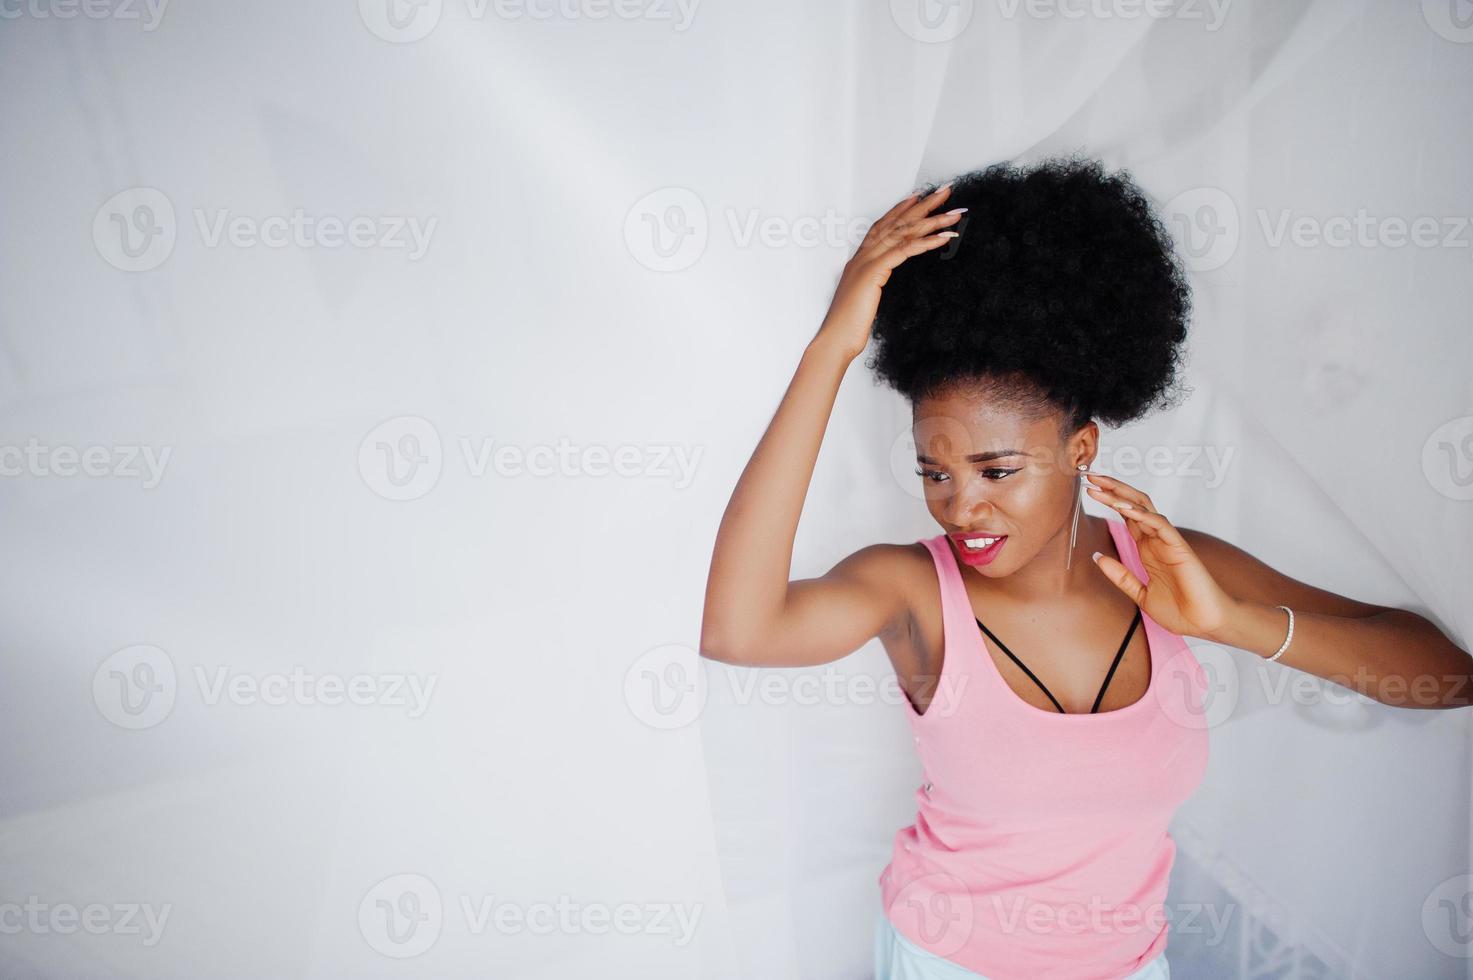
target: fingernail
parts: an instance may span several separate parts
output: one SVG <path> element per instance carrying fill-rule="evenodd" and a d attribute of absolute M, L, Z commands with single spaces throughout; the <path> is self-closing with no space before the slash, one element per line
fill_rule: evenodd
<path fill-rule="evenodd" d="M 1120 502 L 1117 506 L 1123 510 L 1133 509 L 1131 504 L 1124 502 Z"/>
<path fill-rule="evenodd" d="M 959 233 L 950 230 L 938 233 L 938 237 L 947 238 L 952 238 L 959 237 Z"/>
<path fill-rule="evenodd" d="M 946 212 L 947 215 L 954 215 L 964 213 L 968 210 L 966 207 L 960 207 Z"/>
<path fill-rule="evenodd" d="M 1098 551 L 1092 552 L 1092 559 L 1096 561 L 1100 558 L 1102 553 Z"/>

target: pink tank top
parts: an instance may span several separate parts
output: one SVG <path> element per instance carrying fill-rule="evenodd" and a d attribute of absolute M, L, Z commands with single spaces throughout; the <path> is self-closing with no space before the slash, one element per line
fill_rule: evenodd
<path fill-rule="evenodd" d="M 896 930 L 920 947 L 994 980 L 1120 980 L 1163 953 L 1169 936 L 1165 899 L 1176 847 L 1167 827 L 1174 812 L 1204 778 L 1208 754 L 1205 671 L 1182 638 L 1141 612 L 1151 659 L 1150 687 L 1140 700 L 1116 710 L 1081 715 L 1034 707 L 1010 688 L 987 651 L 946 534 L 923 540 L 934 560 L 940 584 L 944 632 L 944 662 L 934 696 L 923 716 L 902 696 L 924 772 L 914 823 L 896 832 L 891 860 L 879 877 L 884 911 Z M 1142 582 L 1150 582 L 1123 519 L 1106 518 L 1120 558 Z M 1129 623 L 1122 621 L 1120 633 L 1099 637 L 1104 654 L 1116 650 Z M 1026 665 L 1027 636 L 1001 638 Z"/>

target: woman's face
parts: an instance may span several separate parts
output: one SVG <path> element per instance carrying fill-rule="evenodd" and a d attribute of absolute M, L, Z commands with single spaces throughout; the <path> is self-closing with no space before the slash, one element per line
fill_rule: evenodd
<path fill-rule="evenodd" d="M 1059 431 L 1060 415 L 1031 420 L 1012 410 L 972 394 L 956 392 L 923 399 L 913 407 L 913 429 L 917 450 L 917 468 L 929 510 L 953 541 L 960 559 L 988 578 L 1006 577 L 1029 562 L 1048 546 L 1059 552 L 1067 548 L 1069 528 L 1079 490 L 1077 465 L 1094 459 L 1098 427 L 1092 422 L 1066 438 Z M 1055 543 L 1062 531 L 1062 545 Z"/>

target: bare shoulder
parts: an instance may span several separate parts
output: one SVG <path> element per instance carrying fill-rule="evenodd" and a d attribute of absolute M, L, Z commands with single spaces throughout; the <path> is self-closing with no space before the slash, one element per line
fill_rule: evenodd
<path fill-rule="evenodd" d="M 897 611 L 886 627 L 887 631 L 908 631 L 919 606 L 934 588 L 928 588 L 935 577 L 933 560 L 927 547 L 920 541 L 905 543 L 880 542 L 861 547 L 837 563 L 829 575 L 860 582 L 878 598 Z"/>
<path fill-rule="evenodd" d="M 884 576 L 891 590 L 891 601 L 896 603 L 896 611 L 879 636 L 893 668 L 914 705 L 916 696 L 917 677 L 938 675 L 942 630 L 937 568 L 931 552 L 921 540 L 903 544 L 882 544 L 872 546 L 871 558 L 877 573 Z"/>
<path fill-rule="evenodd" d="M 880 542 L 859 549 L 835 566 L 835 570 L 847 566 L 846 574 L 862 579 L 897 612 L 885 626 L 886 633 L 909 635 L 918 614 L 924 616 L 924 603 L 934 589 L 935 567 L 927 547 L 918 540 L 904 543 Z"/>

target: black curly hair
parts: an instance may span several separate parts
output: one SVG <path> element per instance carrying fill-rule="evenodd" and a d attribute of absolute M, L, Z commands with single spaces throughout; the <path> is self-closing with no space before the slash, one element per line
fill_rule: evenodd
<path fill-rule="evenodd" d="M 1172 407 L 1191 308 L 1190 289 L 1167 231 L 1127 171 L 1107 175 L 1097 159 L 1056 156 L 1029 167 L 1002 162 L 954 178 L 951 195 L 934 213 L 957 207 L 970 209 L 952 229 L 961 233 L 947 245 L 908 258 L 894 270 L 882 293 L 873 331 L 874 354 L 865 364 L 914 405 L 923 397 L 959 389 L 994 397 L 1034 419 L 1058 412 L 1066 436 L 1094 418 L 1116 427 L 1141 417 L 1154 407 Z"/>

